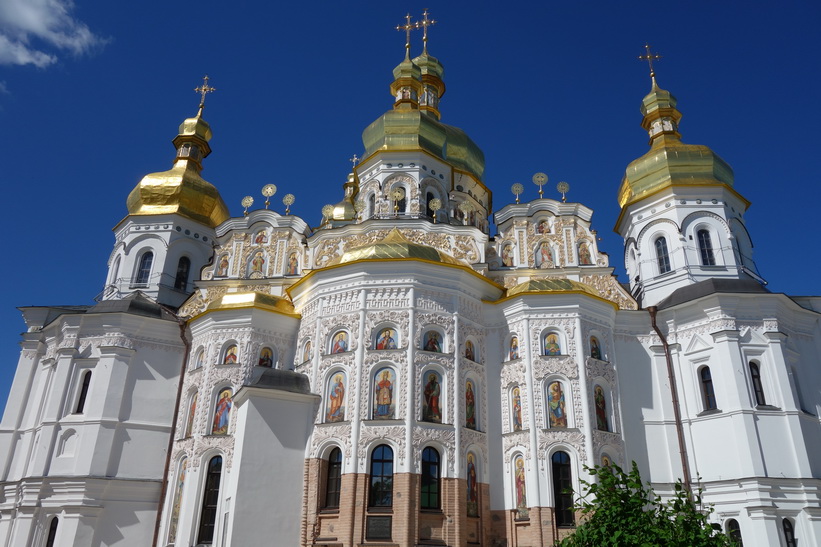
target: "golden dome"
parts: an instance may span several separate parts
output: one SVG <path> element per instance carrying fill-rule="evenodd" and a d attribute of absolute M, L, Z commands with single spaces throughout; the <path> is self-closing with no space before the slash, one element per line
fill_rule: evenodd
<path fill-rule="evenodd" d="M 596 297 L 600 297 L 599 292 L 591 286 L 580 282 L 564 278 L 550 278 L 546 279 L 539 279 L 529 280 L 519 284 L 507 290 L 506 297 L 529 293 L 585 293 Z"/>
<path fill-rule="evenodd" d="M 178 135 L 173 142 L 177 149 L 177 158 L 171 170 L 146 175 L 127 197 L 127 206 L 129 215 L 155 215 L 176 213 L 195 221 L 213 227 L 219 225 L 230 217 L 228 209 L 216 188 L 200 176 L 202 158 L 206 157 L 210 152 L 209 141 L 211 137 L 210 126 L 200 117 L 185 119 L 180 126 Z"/>
<path fill-rule="evenodd" d="M 282 297 L 272 295 L 265 293 L 253 291 L 254 292 L 229 293 L 212 302 L 207 306 L 206 311 L 212 311 L 233 309 L 256 308 L 293 316 L 297 315 L 293 305 L 290 301 Z"/>
<path fill-rule="evenodd" d="M 343 185 L 344 195 L 343 199 L 333 206 L 332 220 L 347 221 L 354 220 L 357 215 L 353 202 L 358 192 L 358 180 L 355 173 L 350 173 L 345 184 Z"/>
<path fill-rule="evenodd" d="M 397 228 L 393 228 L 383 239 L 377 242 L 353 248 L 347 251 L 340 257 L 330 262 L 329 266 L 349 263 L 361 260 L 376 260 L 417 259 L 444 264 L 463 265 L 463 263 L 451 256 L 432 247 L 412 242 L 405 238 Z"/>
<path fill-rule="evenodd" d="M 643 119 L 642 126 L 649 132 L 651 148 L 648 152 L 628 165 L 619 190 L 618 197 L 619 205 L 623 208 L 651 193 L 666 187 L 681 185 L 724 185 L 732 187 L 734 178 L 732 168 L 707 146 L 686 144 L 681 141 L 677 126 L 682 114 L 676 109 L 676 99 L 671 93 L 658 87 L 654 77 L 652 91 L 643 99 L 642 108 Z"/>

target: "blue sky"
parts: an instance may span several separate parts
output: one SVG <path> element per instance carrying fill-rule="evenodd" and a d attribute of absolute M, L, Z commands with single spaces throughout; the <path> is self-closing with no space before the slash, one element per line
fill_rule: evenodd
<path fill-rule="evenodd" d="M 593 224 L 623 281 L 622 242 L 612 230 L 619 211 L 615 195 L 626 165 L 648 149 L 638 107 L 650 87 L 647 65 L 637 60 L 646 41 L 664 58 L 656 64 L 659 84 L 678 97 L 683 141 L 708 145 L 735 168 L 736 189 L 754 203 L 746 217 L 759 269 L 772 291 L 817 295 L 814 207 L 821 196 L 819 189 L 821 12 L 818 2 L 584 2 L 433 2 L 418 5 L 384 1 L 308 3 L 202 1 L 198 2 L 79 0 L 7 0 L 0 3 L 0 176 L 7 206 L 0 222 L 7 241 L 6 289 L 0 297 L 0 398 L 7 392 L 17 362 L 19 333 L 25 328 L 16 306 L 90 304 L 102 288 L 113 240 L 111 229 L 126 215 L 125 197 L 144 174 L 170 168 L 174 155 L 172 140 L 182 119 L 195 115 L 199 97 L 193 91 L 207 72 L 216 91 L 208 97 L 205 115 L 215 133 L 202 176 L 216 185 L 235 216 L 241 214 L 240 198 L 251 193 L 261 205 L 260 187 L 271 182 L 280 188 L 272 200 L 282 212 L 281 197 L 289 191 L 297 196 L 292 211 L 317 226 L 322 205 L 339 201 L 352 154 L 362 154 L 361 130 L 393 104 L 388 90 L 392 69 L 403 57 L 404 35 L 393 29 L 409 10 L 416 20 L 426 6 L 438 23 L 430 29 L 429 51 L 444 64 L 447 90 L 441 105 L 444 122 L 463 128 L 486 153 L 485 183 L 493 190 L 496 211 L 512 200 L 511 183 L 525 183 L 527 200 L 538 196 L 530 177 L 539 170 L 549 175 L 546 197 L 561 179 L 571 183 L 570 199 L 594 208 Z M 421 52 L 421 34 L 413 36 L 413 55 Z"/>

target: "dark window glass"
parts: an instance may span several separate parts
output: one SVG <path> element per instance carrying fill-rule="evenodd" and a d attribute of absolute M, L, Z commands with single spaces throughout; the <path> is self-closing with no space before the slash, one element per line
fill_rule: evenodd
<path fill-rule="evenodd" d="M 84 372 L 81 386 L 75 410 L 75 414 L 82 414 L 84 410 L 85 403 L 87 398 L 91 377 L 91 371 Z"/>
<path fill-rule="evenodd" d="M 148 283 L 153 261 L 153 253 L 147 252 L 141 257 L 135 281 L 137 285 L 147 285 Z"/>
<path fill-rule="evenodd" d="M 726 524 L 727 533 L 736 543 L 738 547 L 743 547 L 743 543 L 741 533 L 740 526 L 737 520 L 733 519 L 729 519 Z"/>
<path fill-rule="evenodd" d="M 704 406 L 704 410 L 713 410 L 717 408 L 716 400 L 713 387 L 713 384 L 709 367 L 703 367 L 700 373 Z"/>
<path fill-rule="evenodd" d="M 440 509 L 440 457 L 438 452 L 432 448 L 424 448 L 422 457 L 421 496 L 421 509 Z"/>
<path fill-rule="evenodd" d="M 761 379 L 760 370 L 758 364 L 750 362 L 749 366 L 755 397 L 756 405 L 765 405 L 766 403 Z"/>
<path fill-rule="evenodd" d="M 435 216 L 435 211 L 432 210 L 430 204 L 431 202 L 434 198 L 434 194 L 431 192 L 427 192 L 426 197 L 426 208 L 427 214 L 430 218 Z"/>
<path fill-rule="evenodd" d="M 370 474 L 369 507 L 382 507 L 387 508 L 392 507 L 393 456 L 392 450 L 389 446 L 383 445 L 379 445 L 373 452 L 371 457 Z"/>
<path fill-rule="evenodd" d="M 715 260 L 709 231 L 702 229 L 697 232 L 698 242 L 702 265 L 709 266 L 715 266 Z"/>
<path fill-rule="evenodd" d="M 327 479 L 325 493 L 325 508 L 338 508 L 339 504 L 341 487 L 342 455 L 340 448 L 334 448 L 331 452 L 328 461 Z"/>
<path fill-rule="evenodd" d="M 666 240 L 663 236 L 655 240 L 655 244 L 659 273 L 663 274 L 671 271 L 671 267 L 669 257 Z"/>
<path fill-rule="evenodd" d="M 47 539 L 45 547 L 54 547 L 55 543 L 57 530 L 59 522 L 58 517 L 54 516 L 50 522 L 49 529 Z"/>
<path fill-rule="evenodd" d="M 553 454 L 551 459 L 552 463 L 552 473 L 554 492 L 554 498 L 555 518 L 558 526 L 575 526 L 575 516 L 573 508 L 572 481 L 572 472 L 569 454 L 560 451 Z"/>
<path fill-rule="evenodd" d="M 368 199 L 368 211 L 371 217 L 375 217 L 376 212 L 375 205 L 375 195 L 371 194 Z"/>
<path fill-rule="evenodd" d="M 211 544 L 213 541 L 216 523 L 222 463 L 222 456 L 216 456 L 209 461 L 203 496 L 201 514 L 198 535 L 198 543 Z"/>
<path fill-rule="evenodd" d="M 782 520 L 782 524 L 786 545 L 786 547 L 796 547 L 797 544 L 792 523 L 786 518 Z"/>
<path fill-rule="evenodd" d="M 174 286 L 175 289 L 184 291 L 187 287 L 189 274 L 191 263 L 189 257 L 181 257 L 178 263 Z"/>

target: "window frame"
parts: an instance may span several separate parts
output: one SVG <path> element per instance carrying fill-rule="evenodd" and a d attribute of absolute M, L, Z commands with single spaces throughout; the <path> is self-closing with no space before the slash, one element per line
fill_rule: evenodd
<path fill-rule="evenodd" d="M 441 511 L 441 457 L 437 449 L 430 446 L 423 449 L 422 454 L 420 484 L 420 509 L 424 511 Z"/>
<path fill-rule="evenodd" d="M 657 267 L 660 275 L 666 274 L 672 271 L 671 263 L 669 254 L 669 250 L 665 236 L 659 236 L 654 241 L 654 245 L 656 256 Z"/>
<path fill-rule="evenodd" d="M 59 517 L 55 515 L 50 519 L 47 537 L 45 544 L 44 543 L 45 547 L 54 547 L 56 540 L 57 532 L 59 524 Z"/>
<path fill-rule="evenodd" d="M 572 459 L 568 453 L 562 450 L 558 450 L 551 455 L 551 476 L 553 488 L 554 516 L 557 527 L 572 527 L 576 526 L 573 496 L 573 480 Z M 569 487 L 570 492 L 566 492 Z M 561 460 L 567 461 L 556 461 Z"/>
<path fill-rule="evenodd" d="M 77 415 L 83 415 L 85 412 L 85 407 L 90 387 L 92 373 L 92 369 L 85 369 L 80 375 L 81 379 L 77 397 L 72 414 Z"/>
<path fill-rule="evenodd" d="M 154 257 L 154 253 L 152 250 L 148 250 L 140 256 L 134 278 L 134 287 L 148 287 L 153 266 Z"/>
<path fill-rule="evenodd" d="M 782 531 L 784 536 L 785 542 L 786 547 L 796 547 L 797 545 L 795 534 L 794 527 L 791 521 L 787 518 L 782 518 Z"/>
<path fill-rule="evenodd" d="M 714 250 L 712 244 L 712 239 L 710 231 L 704 227 L 696 231 L 696 236 L 701 264 L 703 266 L 716 266 L 716 260 Z"/>
<path fill-rule="evenodd" d="M 341 449 L 338 447 L 334 447 L 326 460 L 327 464 L 325 480 L 324 497 L 322 505 L 322 510 L 338 510 L 340 506 L 341 493 L 342 471 L 343 458 Z"/>
<path fill-rule="evenodd" d="M 370 511 L 391 511 L 393 507 L 393 475 L 394 459 L 393 448 L 386 444 L 380 444 L 374 448 L 371 454 L 369 464 L 368 495 L 368 504 L 367 509 Z M 376 487 L 387 483 L 389 487 L 386 495 Z M 379 465 L 379 474 L 375 473 Z M 389 469 L 386 474 L 385 468 Z"/>
<path fill-rule="evenodd" d="M 217 529 L 220 503 L 220 494 L 223 463 L 223 457 L 220 453 L 209 458 L 205 475 L 200 503 L 200 512 L 199 521 L 197 524 L 197 543 L 209 545 L 213 544 Z M 206 520 L 207 513 L 213 510 L 213 519 L 211 524 L 208 524 Z M 213 471 L 212 464 L 219 458 L 219 469 Z"/>
<path fill-rule="evenodd" d="M 702 403 L 704 411 L 711 411 L 718 410 L 716 397 L 710 367 L 705 365 L 698 370 L 699 381 Z M 707 376 L 705 379 L 705 370 Z"/>
<path fill-rule="evenodd" d="M 176 273 L 174 280 L 174 289 L 185 292 L 188 286 L 191 268 L 191 259 L 186 256 L 181 256 L 178 261 Z"/>
<path fill-rule="evenodd" d="M 756 406 L 766 406 L 767 404 L 762 381 L 760 364 L 754 361 L 750 361 L 748 364 L 753 392 L 753 398 Z"/>

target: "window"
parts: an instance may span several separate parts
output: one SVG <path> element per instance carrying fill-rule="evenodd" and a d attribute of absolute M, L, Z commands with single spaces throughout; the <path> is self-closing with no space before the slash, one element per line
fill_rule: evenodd
<path fill-rule="evenodd" d="M 368 197 L 368 212 L 371 217 L 374 217 L 376 213 L 375 202 L 375 196 L 376 195 L 372 194 Z"/>
<path fill-rule="evenodd" d="M 49 527 L 48 535 L 46 540 L 45 547 L 54 547 L 55 543 L 57 530 L 59 522 L 58 517 L 54 516 L 51 520 Z"/>
<path fill-rule="evenodd" d="M 187 257 L 181 257 L 179 261 L 175 278 L 174 288 L 178 290 L 185 291 L 187 287 L 189 274 L 191 263 L 190 259 Z"/>
<path fill-rule="evenodd" d="M 388 508 L 392 507 L 393 452 L 388 445 L 379 445 L 374 450 L 371 457 L 370 474 L 370 484 L 368 506 L 371 508 Z"/>
<path fill-rule="evenodd" d="M 784 518 L 782 522 L 782 526 L 785 540 L 786 544 L 786 547 L 796 547 L 797 544 L 794 532 L 793 526 L 789 519 Z"/>
<path fill-rule="evenodd" d="M 717 407 L 715 394 L 714 393 L 713 384 L 709 367 L 703 367 L 700 372 L 700 375 L 704 410 L 715 410 Z"/>
<path fill-rule="evenodd" d="M 216 524 L 222 464 L 222 456 L 215 456 L 209 461 L 207 472 L 202 502 L 202 506 L 197 543 L 211 544 L 213 541 Z"/>
<path fill-rule="evenodd" d="M 655 242 L 655 246 L 658 265 L 660 275 L 671 271 L 671 268 L 666 240 L 664 237 L 659 237 Z"/>
<path fill-rule="evenodd" d="M 555 519 L 558 526 L 575 526 L 575 517 L 573 507 L 572 480 L 572 472 L 569 454 L 562 451 L 555 452 L 551 458 L 552 464 L 552 474 L 554 493 L 554 499 Z"/>
<path fill-rule="evenodd" d="M 431 202 L 435 197 L 433 193 L 431 192 L 427 192 L 426 195 L 426 207 L 427 215 L 432 218 L 435 217 L 436 213 L 431 207 Z"/>
<path fill-rule="evenodd" d="M 438 452 L 433 448 L 428 447 L 423 450 L 422 457 L 421 498 L 421 509 L 437 510 L 440 509 L 440 457 Z"/>
<path fill-rule="evenodd" d="M 705 229 L 702 229 L 697 232 L 698 243 L 702 265 L 707 266 L 713 266 L 716 264 L 709 231 Z"/>
<path fill-rule="evenodd" d="M 766 404 L 761 378 L 759 366 L 757 363 L 751 362 L 750 361 L 749 366 L 755 398 L 755 402 L 757 406 L 762 406 Z"/>
<path fill-rule="evenodd" d="M 83 377 L 79 395 L 77 400 L 77 404 L 75 408 L 75 414 L 82 414 L 84 410 L 85 403 L 87 398 L 91 377 L 91 371 L 89 370 L 83 373 Z"/>
<path fill-rule="evenodd" d="M 735 541 L 738 547 L 743 547 L 743 543 L 741 533 L 740 526 L 737 520 L 733 519 L 729 519 L 726 524 L 726 528 L 727 532 L 731 539 Z"/>
<path fill-rule="evenodd" d="M 331 509 L 338 509 L 339 507 L 341 484 L 342 454 L 340 448 L 334 448 L 331 452 L 328 461 L 327 477 L 326 482 L 324 508 Z"/>
<path fill-rule="evenodd" d="M 148 284 L 150 274 L 153 261 L 153 252 L 147 252 L 141 256 L 135 282 L 136 285 L 144 286 Z"/>

